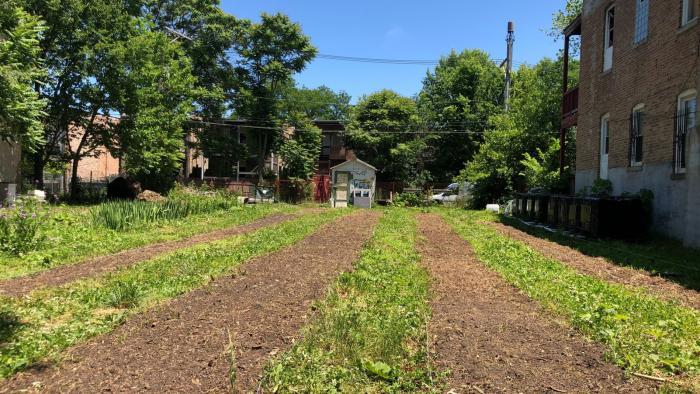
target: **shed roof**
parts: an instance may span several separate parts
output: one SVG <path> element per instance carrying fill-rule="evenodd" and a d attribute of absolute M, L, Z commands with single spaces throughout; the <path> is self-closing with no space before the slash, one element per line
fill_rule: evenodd
<path fill-rule="evenodd" d="M 335 169 L 349 163 L 353 162 L 357 162 L 372 169 L 372 170 L 377 171 L 377 169 L 373 166 L 359 159 L 355 158 L 356 159 L 349 160 L 335 166 L 331 167 L 331 170 Z"/>

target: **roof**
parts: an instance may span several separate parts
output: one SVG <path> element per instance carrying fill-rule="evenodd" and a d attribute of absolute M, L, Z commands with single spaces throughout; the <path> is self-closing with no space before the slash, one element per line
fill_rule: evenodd
<path fill-rule="evenodd" d="M 355 158 L 356 159 L 349 160 L 335 166 L 331 167 L 331 170 L 342 166 L 349 163 L 353 162 L 357 162 L 370 168 L 374 170 L 375 171 L 377 171 L 377 168 L 359 159 Z"/>
<path fill-rule="evenodd" d="M 580 35 L 581 33 L 582 21 L 582 17 L 583 16 L 579 15 L 562 31 L 565 36 Z"/>

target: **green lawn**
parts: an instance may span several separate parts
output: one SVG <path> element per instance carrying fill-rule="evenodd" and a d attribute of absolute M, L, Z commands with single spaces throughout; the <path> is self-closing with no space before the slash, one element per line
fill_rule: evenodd
<path fill-rule="evenodd" d="M 376 228 L 372 239 L 364 249 L 352 272 L 344 273 L 329 290 L 325 299 L 317 303 L 315 317 L 305 330 L 303 340 L 268 365 L 263 380 L 264 391 L 285 392 L 401 392 L 428 391 L 432 386 L 427 349 L 427 324 L 430 314 L 428 302 L 429 277 L 419 265 L 419 256 L 415 250 L 416 234 L 416 222 L 412 211 L 404 209 L 388 209 Z"/>
<path fill-rule="evenodd" d="M 253 206 L 237 207 L 227 210 L 206 214 L 190 216 L 186 218 L 139 226 L 125 231 L 116 231 L 100 226 L 96 226 L 91 223 L 89 208 L 83 207 L 50 207 L 46 225 L 42 226 L 42 234 L 47 237 L 42 249 L 19 257 L 0 252 L 0 280 L 26 275 L 62 265 L 77 263 L 89 258 L 113 253 L 154 243 L 182 239 L 196 234 L 247 223 L 271 214 L 296 211 L 296 207 L 283 204 L 261 204 Z"/>
<path fill-rule="evenodd" d="M 497 219 L 485 213 L 456 210 L 440 210 L 442 215 L 454 229 L 472 245 L 478 257 L 485 265 L 501 274 L 506 280 L 549 309 L 567 318 L 569 322 L 587 336 L 606 345 L 609 359 L 629 371 L 658 375 L 679 376 L 694 382 L 700 369 L 700 312 L 674 303 L 660 300 L 639 289 L 611 283 L 579 273 L 558 261 L 547 258 L 521 242 L 513 240 L 480 221 Z"/>
<path fill-rule="evenodd" d="M 297 242 L 314 232 L 322 225 L 350 212 L 349 210 L 328 210 L 321 213 L 306 214 L 293 220 L 261 229 L 255 232 L 178 251 L 155 258 L 103 277 L 83 280 L 64 287 L 38 290 L 21 299 L 0 297 L 0 377 L 7 377 L 42 359 L 56 357 L 67 347 L 91 337 L 112 330 L 129 315 L 202 286 L 214 279 L 226 274 L 239 265 L 255 257 L 270 253 Z"/>

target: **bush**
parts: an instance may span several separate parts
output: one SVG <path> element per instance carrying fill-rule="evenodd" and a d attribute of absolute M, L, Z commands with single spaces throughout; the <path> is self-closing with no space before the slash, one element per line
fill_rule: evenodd
<path fill-rule="evenodd" d="M 20 255 L 37 249 L 44 239 L 39 235 L 39 230 L 46 216 L 40 213 L 36 202 L 32 200 L 25 200 L 19 202 L 16 207 L 3 209 L 0 204 L 0 250 L 16 255 Z"/>
<path fill-rule="evenodd" d="M 291 203 L 299 203 L 313 199 L 313 189 L 312 182 L 297 178 L 291 178 L 287 181 L 280 183 L 279 197 L 281 201 Z"/>
<path fill-rule="evenodd" d="M 397 194 L 394 200 L 394 205 L 401 207 L 421 207 L 426 206 L 431 204 L 425 197 L 417 193 L 413 192 L 406 192 Z"/>

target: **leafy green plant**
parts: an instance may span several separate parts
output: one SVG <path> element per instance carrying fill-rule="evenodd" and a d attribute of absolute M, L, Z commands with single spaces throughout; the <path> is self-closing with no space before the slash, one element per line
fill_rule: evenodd
<path fill-rule="evenodd" d="M 420 207 L 430 205 L 426 200 L 426 198 L 418 193 L 412 192 L 404 192 L 396 195 L 394 199 L 394 205 L 398 207 Z"/>
<path fill-rule="evenodd" d="M 39 230 L 45 221 L 46 217 L 38 208 L 37 204 L 29 200 L 19 201 L 18 206 L 11 208 L 3 208 L 0 204 L 0 251 L 4 251 L 18 256 L 33 250 L 39 248 L 43 240 Z"/>
<path fill-rule="evenodd" d="M 363 250 L 352 272 L 342 274 L 329 290 L 325 299 L 316 305 L 316 317 L 305 330 L 303 340 L 267 366 L 263 380 L 264 391 L 277 392 L 416 392 L 429 386 L 432 375 L 429 366 L 429 356 L 427 350 L 427 322 L 429 318 L 428 293 L 429 279 L 427 273 L 418 265 L 419 257 L 415 250 L 416 226 L 412 211 L 403 209 L 389 209 L 381 219 L 371 240 Z"/>
<path fill-rule="evenodd" d="M 613 192 L 613 185 L 610 180 L 598 178 L 593 183 L 590 189 L 590 194 L 594 196 L 602 196 L 604 197 L 611 196 Z"/>

